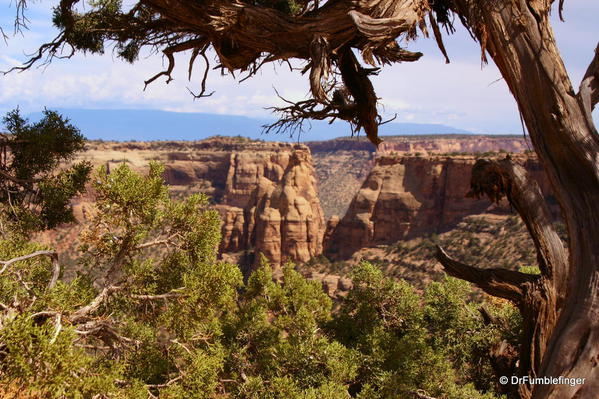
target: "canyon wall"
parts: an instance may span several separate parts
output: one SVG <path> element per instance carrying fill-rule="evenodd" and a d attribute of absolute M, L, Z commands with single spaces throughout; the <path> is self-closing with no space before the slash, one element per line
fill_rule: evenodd
<path fill-rule="evenodd" d="M 479 153 L 505 151 L 515 153 L 521 153 L 532 149 L 530 142 L 522 136 L 512 135 L 472 135 L 454 134 L 452 135 L 441 135 L 387 136 L 381 137 L 385 140 L 377 148 L 364 137 L 357 138 L 347 137 L 324 141 L 313 141 L 304 143 L 311 149 L 313 154 L 322 153 L 331 153 L 339 151 L 368 152 L 375 152 L 382 154 L 395 152 L 400 153 L 442 154 L 457 153 Z"/>
<path fill-rule="evenodd" d="M 413 136 L 387 137 L 377 152 L 366 140 L 340 139 L 310 143 L 306 145 L 255 141 L 247 139 L 219 137 L 195 142 L 91 143 L 82 157 L 112 167 L 124 161 L 137 170 L 143 170 L 152 159 L 166 164 L 165 178 L 173 195 L 183 197 L 196 191 L 210 195 L 223 219 L 221 251 L 226 258 L 253 268 L 260 260 L 259 253 L 264 254 L 275 266 L 287 260 L 304 262 L 323 253 L 332 258 L 345 258 L 358 249 L 444 231 L 459 223 L 465 216 L 486 212 L 509 213 L 508 204 L 492 205 L 485 199 L 479 200 L 463 197 L 468 192 L 471 168 L 475 161 L 475 155 L 459 155 L 466 152 L 496 152 L 503 150 L 518 153 L 514 158 L 523 163 L 539 182 L 544 192 L 549 193 L 548 184 L 536 160 L 523 153 L 528 147 L 525 140 L 517 136 Z M 325 229 L 323 210 L 328 222 Z"/>
<path fill-rule="evenodd" d="M 250 256 L 232 258 L 250 268 L 258 264 L 260 260 L 259 254 L 264 254 L 275 267 L 288 260 L 304 262 L 322 253 L 322 238 L 324 231 L 324 217 L 317 193 L 316 179 L 309 148 L 304 145 L 283 143 L 254 141 L 242 138 L 218 137 L 194 142 L 169 142 L 115 143 L 91 142 L 80 158 L 91 160 L 95 165 L 104 164 L 110 169 L 123 162 L 127 162 L 134 170 L 143 171 L 151 160 L 159 161 L 165 164 L 164 176 L 172 195 L 181 197 L 198 192 L 206 193 L 211 197 L 223 220 L 220 252 L 226 254 L 242 252 Z M 85 203 L 76 205 L 76 209 L 84 209 Z"/>
<path fill-rule="evenodd" d="M 231 154 L 231 161 L 222 203 L 217 206 L 223 220 L 223 236 L 221 244 L 221 251 L 226 253 L 244 251 L 252 248 L 255 256 L 252 262 L 255 267 L 260 261 L 259 253 L 263 255 L 276 266 L 287 260 L 304 262 L 322 253 L 322 238 L 324 231 L 324 219 L 316 189 L 316 184 L 309 150 L 305 146 L 295 145 L 291 151 L 239 153 Z"/>
<path fill-rule="evenodd" d="M 532 148 L 529 142 L 523 136 L 507 135 L 457 135 L 448 135 L 384 136 L 384 141 L 379 145 L 378 149 L 364 137 L 342 138 L 324 141 L 305 142 L 311 151 L 318 180 L 318 187 L 326 220 L 335 215 L 344 215 L 351 200 L 360 188 L 366 177 L 374 165 L 374 156 L 389 155 L 431 155 L 440 154 L 454 156 L 461 154 L 480 154 L 504 151 L 512 153 L 522 153 Z"/>
<path fill-rule="evenodd" d="M 397 241 L 444 231 L 454 226 L 468 215 L 491 212 L 500 213 L 507 213 L 511 211 L 506 200 L 499 204 L 492 204 L 486 199 L 465 198 L 465 194 L 470 190 L 469 185 L 472 167 L 476 160 L 476 156 L 416 156 L 382 155 L 376 158 L 374 167 L 349 206 L 348 210 L 343 218 L 332 218 L 328 221 L 324 245 L 326 255 L 332 258 L 347 258 L 360 248 L 392 243 Z M 513 156 L 514 160 L 522 164 L 539 184 L 554 212 L 558 211 L 550 192 L 548 182 L 535 158 L 523 154 Z"/>

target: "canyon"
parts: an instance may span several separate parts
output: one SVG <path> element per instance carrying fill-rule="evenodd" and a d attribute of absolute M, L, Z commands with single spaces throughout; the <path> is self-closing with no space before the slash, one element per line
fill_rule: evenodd
<path fill-rule="evenodd" d="M 223 259 L 238 263 L 246 273 L 255 268 L 264 256 L 275 268 L 287 261 L 305 263 L 323 256 L 332 261 L 346 260 L 365 249 L 447 232 L 472 215 L 484 214 L 509 215 L 511 211 L 506 203 L 492 204 L 484 199 L 467 198 L 471 169 L 477 157 L 502 157 L 509 153 L 528 170 L 541 187 L 549 203 L 554 203 L 547 181 L 526 140 L 517 136 L 478 136 L 450 135 L 446 136 L 391 136 L 377 149 L 362 138 L 346 138 L 301 144 L 277 143 L 234 137 L 216 137 L 200 141 L 174 142 L 112 142 L 90 141 L 79 158 L 110 169 L 123 162 L 142 172 L 152 160 L 166 164 L 164 176 L 173 197 L 183 197 L 192 193 L 206 193 L 222 218 L 222 238 L 220 249 Z M 75 215 L 83 224 L 93 205 L 91 196 L 84 196 L 74 203 Z M 329 273 L 322 276 L 313 271 L 320 280 L 328 281 L 329 287 L 348 287 L 348 282 Z M 72 241 L 77 229 L 70 228 L 61 233 L 60 246 Z"/>
<path fill-rule="evenodd" d="M 228 138 L 220 137 L 196 142 L 128 142 L 122 143 L 90 142 L 86 151 L 80 155 L 78 160 L 87 160 L 96 165 L 104 165 L 109 171 L 120 163 L 125 162 L 133 169 L 142 173 L 151 161 L 162 162 L 165 166 L 164 177 L 173 197 L 182 197 L 194 193 L 204 193 L 211 197 L 214 207 L 220 214 L 222 221 L 222 237 L 220 252 L 228 259 L 238 263 L 248 270 L 258 265 L 263 254 L 275 267 L 286 261 L 304 262 L 322 253 L 322 236 L 324 232 L 324 218 L 317 193 L 316 181 L 309 148 L 300 144 L 274 143 L 253 141 L 241 138 Z M 89 207 L 89 198 L 83 198 L 75 204 L 75 213 L 80 220 L 85 219 L 83 210 Z"/>
<path fill-rule="evenodd" d="M 343 218 L 333 217 L 328 221 L 324 245 L 326 255 L 331 258 L 342 259 L 348 258 L 361 248 L 397 242 L 444 232 L 455 226 L 467 216 L 479 214 L 509 214 L 511 210 L 505 198 L 496 205 L 485 199 L 477 199 L 467 195 L 470 190 L 471 169 L 478 158 L 474 155 L 461 155 L 449 156 L 435 155 L 419 156 L 394 154 L 378 156 L 370 173 L 354 197 Z M 547 180 L 535 158 L 522 154 L 513 154 L 512 159 L 525 167 L 530 175 L 539 185 L 550 205 L 555 203 Z M 556 215 L 559 211 L 554 204 L 551 208 Z M 505 155 L 488 155 L 489 159 Z"/>

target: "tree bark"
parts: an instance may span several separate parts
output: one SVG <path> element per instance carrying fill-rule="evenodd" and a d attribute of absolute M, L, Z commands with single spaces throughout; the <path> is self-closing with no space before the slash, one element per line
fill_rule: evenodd
<path fill-rule="evenodd" d="M 581 378 L 585 378 L 584 385 L 520 385 L 520 397 L 537 399 L 595 398 L 599 388 L 599 259 L 599 137 L 590 116 L 591 109 L 596 102 L 596 60 L 591 63 L 585 85 L 591 89 L 575 93 L 560 57 L 548 19 L 551 1 L 545 0 L 454 0 L 453 7 L 497 65 L 516 100 L 536 151 L 547 174 L 560 205 L 568 233 L 569 259 L 562 265 L 560 259 L 565 258 L 565 253 L 553 253 L 558 261 L 551 265 L 542 263 L 548 259 L 539 258 L 542 276 L 535 288 L 527 291 L 525 302 L 536 305 L 522 307 L 530 342 L 530 361 L 521 358 L 520 373 L 524 375 Z M 527 224 L 538 251 L 545 248 L 543 230 L 532 228 Z M 519 212 L 525 219 L 527 213 Z"/>
<path fill-rule="evenodd" d="M 437 259 L 442 263 L 449 274 L 473 283 L 490 295 L 510 300 L 518 307 L 523 317 L 523 332 L 520 342 L 518 376 L 529 375 L 535 377 L 540 364 L 549 339 L 557 321 L 557 315 L 563 301 L 565 274 L 567 270 L 567 259 L 564 247 L 551 222 L 550 214 L 538 184 L 528 178 L 526 170 L 521 166 L 513 163 L 509 156 L 502 160 L 480 160 L 473 166 L 471 185 L 471 191 L 466 195 L 477 197 L 487 195 L 491 201 L 498 202 L 505 196 L 521 216 L 533 240 L 537 254 L 540 276 L 531 275 L 503 269 L 480 269 L 451 259 L 442 249 L 438 247 Z M 511 398 L 525 396 L 530 387 L 526 386 L 521 387 L 509 385 L 502 387 Z"/>

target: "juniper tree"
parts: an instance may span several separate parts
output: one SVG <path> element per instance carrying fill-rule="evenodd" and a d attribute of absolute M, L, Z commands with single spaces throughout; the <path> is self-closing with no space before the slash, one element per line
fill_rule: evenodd
<path fill-rule="evenodd" d="M 71 160 L 84 146 L 84 137 L 76 127 L 55 111 L 44 110 L 42 119 L 35 123 L 31 123 L 22 117 L 18 109 L 7 113 L 3 120 L 7 132 L 0 135 L 0 229 L 5 236 L 10 233 L 19 232 L 23 233 L 53 228 L 62 223 L 74 221 L 70 200 L 84 191 L 91 167 L 86 161 L 75 163 L 68 167 L 60 165 Z"/>
<path fill-rule="evenodd" d="M 334 311 L 332 302 L 318 281 L 309 281 L 290 265 L 284 266 L 281 278 L 277 279 L 266 261 L 243 283 L 240 268 L 217 259 L 221 223 L 204 195 L 194 195 L 182 201 L 170 200 L 162 177 L 163 167 L 154 163 L 143 176 L 122 165 L 108 173 L 102 168 L 94 178 L 95 206 L 92 219 L 80 238 L 79 275 L 70 282 L 55 278 L 56 263 L 36 253 L 44 250 L 39 244 L 0 240 L 0 259 L 10 259 L 0 271 L 0 396 L 27 395 L 33 398 L 96 397 L 133 398 L 210 398 L 335 399 L 355 397 L 372 399 L 408 395 L 434 394 L 453 399 L 470 398 L 493 399 L 493 380 L 486 376 L 472 378 L 463 371 L 478 363 L 476 345 L 488 348 L 503 339 L 501 331 L 492 325 L 485 325 L 481 316 L 461 307 L 465 298 L 450 288 L 433 290 L 423 299 L 405 282 L 398 283 L 386 278 L 372 265 L 362 265 L 355 273 L 355 285 L 346 300 L 340 299 L 341 312 Z M 456 342 L 455 335 L 470 333 L 470 338 L 463 343 Z M 438 330 L 439 324 L 450 333 Z"/>

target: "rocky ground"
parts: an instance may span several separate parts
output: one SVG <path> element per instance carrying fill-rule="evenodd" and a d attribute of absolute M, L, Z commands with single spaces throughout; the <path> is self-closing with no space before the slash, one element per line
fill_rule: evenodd
<path fill-rule="evenodd" d="M 443 269 L 434 257 L 436 245 L 440 245 L 454 258 L 471 265 L 486 268 L 493 268 L 497 267 L 534 273 L 536 268 L 536 257 L 533 244 L 519 216 L 512 214 L 480 214 L 466 217 L 455 227 L 441 234 L 433 234 L 396 242 L 392 244 L 364 247 L 357 251 L 348 259 L 335 261 L 323 256 L 316 258 L 301 266 L 301 270 L 307 275 L 324 276 L 345 276 L 350 275 L 352 268 L 363 260 L 379 265 L 386 274 L 406 280 L 421 288 L 431 281 L 438 281 L 444 277 Z M 329 290 L 338 294 L 343 292 L 347 283 L 335 287 L 329 282 Z M 565 228 L 560 222 L 556 222 L 557 230 L 565 241 Z"/>

